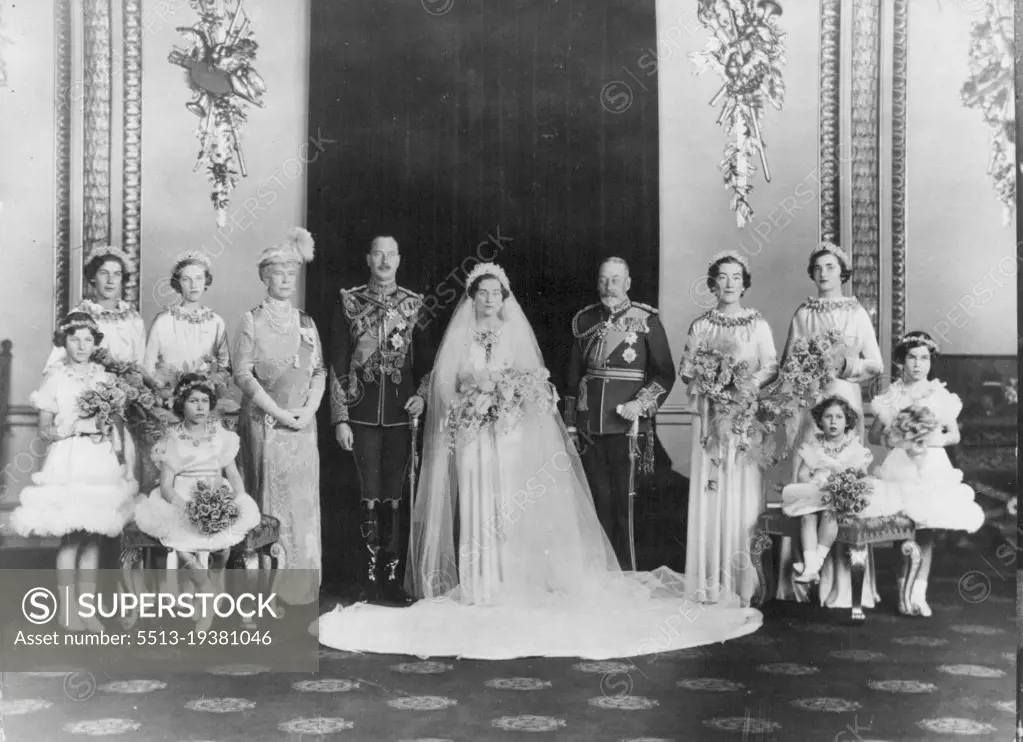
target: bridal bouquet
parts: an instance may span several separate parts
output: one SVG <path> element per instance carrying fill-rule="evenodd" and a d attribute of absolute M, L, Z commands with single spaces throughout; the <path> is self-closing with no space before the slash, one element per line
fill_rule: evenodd
<path fill-rule="evenodd" d="M 202 534 L 209 536 L 222 532 L 236 522 L 240 513 L 234 494 L 225 483 L 215 488 L 205 481 L 199 480 L 194 487 L 192 499 L 187 502 L 186 514 L 191 524 Z"/>
<path fill-rule="evenodd" d="M 100 348 L 94 354 L 92 360 L 101 365 L 115 377 L 115 382 L 125 395 L 124 416 L 125 422 L 134 435 L 149 446 L 161 438 L 168 423 L 173 421 L 173 414 L 168 410 L 171 397 L 158 381 L 144 371 L 140 365 L 134 362 L 120 361 L 113 358 L 105 348 Z"/>
<path fill-rule="evenodd" d="M 890 448 L 904 448 L 913 457 L 921 454 L 927 449 L 927 440 L 941 426 L 934 412 L 930 407 L 923 405 L 911 405 L 899 412 L 885 431 L 884 436 L 885 445 Z"/>
<path fill-rule="evenodd" d="M 776 380 L 761 400 L 762 422 L 773 430 L 782 424 L 790 428 L 789 437 L 794 439 L 801 419 L 800 413 L 812 405 L 836 378 L 836 371 L 833 356 L 846 344 L 840 331 L 833 329 L 820 335 L 796 340 L 788 350 L 788 354 Z"/>
<path fill-rule="evenodd" d="M 859 514 L 868 506 L 871 488 L 865 470 L 860 468 L 849 468 L 831 474 L 822 488 L 822 502 L 834 509 L 840 520 L 847 521 Z"/>
<path fill-rule="evenodd" d="M 551 412 L 557 403 L 557 395 L 550 381 L 548 369 L 539 369 L 531 372 L 511 370 L 495 372 L 483 377 L 471 377 L 463 380 L 456 398 L 450 403 L 445 420 L 449 433 L 449 446 L 453 449 L 459 442 L 475 439 L 485 427 L 494 426 L 498 434 L 512 430 L 523 417 L 526 403 L 535 403 L 543 414 Z"/>
<path fill-rule="evenodd" d="M 123 418 L 127 399 L 124 391 L 118 383 L 102 382 L 95 387 L 82 392 L 77 401 L 80 417 L 84 419 L 94 419 L 98 430 L 102 435 L 113 427 L 115 417 Z"/>
<path fill-rule="evenodd" d="M 757 416 L 759 406 L 757 385 L 749 362 L 736 360 L 734 347 L 727 346 L 717 347 L 701 344 L 694 351 L 691 361 L 692 366 L 691 379 L 688 390 L 690 397 L 700 400 L 700 412 L 707 443 L 714 440 L 720 440 L 723 434 L 729 434 L 736 442 L 739 451 L 749 452 L 760 437 L 760 429 Z"/>

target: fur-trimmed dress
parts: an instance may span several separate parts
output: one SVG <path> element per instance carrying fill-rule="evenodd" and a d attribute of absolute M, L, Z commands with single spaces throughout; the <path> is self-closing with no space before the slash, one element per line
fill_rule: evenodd
<path fill-rule="evenodd" d="M 211 422 L 203 439 L 194 439 L 187 434 L 180 424 L 172 426 L 152 450 L 153 461 L 162 468 L 167 466 L 174 474 L 173 490 L 187 502 L 192 499 L 195 486 L 200 481 L 205 481 L 213 488 L 228 484 L 222 469 L 234 462 L 240 446 L 239 436 L 223 427 L 219 422 Z M 167 547 L 180 551 L 217 551 L 228 548 L 242 541 L 250 530 L 259 525 L 261 516 L 255 501 L 245 492 L 235 493 L 235 501 L 239 508 L 239 516 L 235 523 L 219 533 L 206 535 L 197 530 L 189 520 L 185 511 L 166 500 L 158 487 L 147 496 L 140 498 L 135 513 L 135 521 L 141 531 L 159 540 Z"/>
<path fill-rule="evenodd" d="M 782 492 L 782 511 L 790 517 L 797 517 L 832 509 L 823 500 L 825 494 L 822 488 L 831 474 L 852 468 L 867 470 L 872 461 L 872 453 L 850 432 L 837 445 L 829 445 L 820 434 L 802 444 L 796 454 L 811 472 L 809 480 L 786 485 Z M 857 515 L 861 518 L 881 517 L 898 513 L 903 505 L 898 490 L 887 483 L 874 477 L 867 477 L 870 486 L 869 505 Z"/>
<path fill-rule="evenodd" d="M 78 531 L 117 537 L 131 518 L 137 485 L 117 456 L 115 442 L 108 438 L 71 436 L 72 424 L 81 417 L 77 398 L 85 391 L 113 378 L 95 362 L 74 368 L 64 358 L 50 367 L 44 375 L 40 389 L 31 395 L 30 402 L 38 410 L 52 413 L 58 434 L 64 436 L 50 444 L 42 470 L 32 475 L 32 485 L 24 488 L 20 494 L 20 506 L 12 513 L 11 522 L 14 531 L 22 536 L 62 536 Z"/>
<path fill-rule="evenodd" d="M 902 447 L 891 450 L 876 471 L 877 476 L 887 481 L 899 483 L 903 501 L 903 511 L 916 522 L 919 528 L 961 530 L 972 532 L 979 530 L 985 521 L 984 510 L 974 501 L 975 491 L 963 482 L 963 472 L 953 467 L 943 447 L 928 447 L 920 457 L 912 458 Z M 887 429 L 900 411 L 912 405 L 928 406 L 943 426 L 954 427 L 963 406 L 959 396 L 948 391 L 943 382 L 932 379 L 907 387 L 900 381 L 870 403 L 875 414 Z"/>

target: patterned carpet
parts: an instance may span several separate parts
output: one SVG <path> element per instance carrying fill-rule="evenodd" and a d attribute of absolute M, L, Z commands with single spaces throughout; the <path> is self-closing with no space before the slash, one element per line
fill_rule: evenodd
<path fill-rule="evenodd" d="M 235 667 L 201 675 L 106 677 L 86 673 L 6 674 L 3 678 L 2 720 L 7 742 L 45 742 L 93 737 L 168 742 L 294 740 L 517 740 L 541 738 L 564 740 L 707 740 L 853 742 L 979 738 L 1003 741 L 1012 739 L 1016 725 L 1016 642 L 1013 572 L 977 555 L 937 565 L 931 586 L 932 620 L 895 616 L 888 559 L 881 557 L 883 604 L 861 627 L 847 624 L 844 612 L 828 612 L 803 605 L 773 603 L 765 612 L 765 626 L 759 633 L 733 642 L 630 662 L 585 662 L 551 659 L 485 662 L 354 655 L 323 649 L 319 674 L 302 676 L 267 673 L 256 667 Z"/>

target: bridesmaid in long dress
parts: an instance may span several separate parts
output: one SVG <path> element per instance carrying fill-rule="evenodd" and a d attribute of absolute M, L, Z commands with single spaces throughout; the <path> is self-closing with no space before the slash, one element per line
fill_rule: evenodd
<path fill-rule="evenodd" d="M 883 361 L 870 316 L 855 297 L 843 295 L 843 287 L 852 277 L 852 263 L 848 255 L 838 246 L 826 242 L 820 244 L 810 255 L 807 271 L 817 290 L 817 297 L 806 299 L 797 309 L 792 319 L 782 361 L 783 365 L 796 341 L 821 336 L 832 330 L 839 330 L 845 343 L 836 347 L 832 359 L 838 371 L 837 378 L 822 391 L 815 403 L 827 397 L 837 395 L 845 399 L 860 416 L 855 433 L 864 442 L 862 385 L 877 377 L 883 369 Z M 834 549 L 830 554 L 821 575 L 820 596 L 824 605 L 835 608 L 847 608 L 852 606 L 852 580 L 847 555 L 840 549 Z M 815 428 L 811 413 L 807 410 L 795 440 L 788 441 L 793 450 L 813 439 Z M 865 573 L 863 606 L 872 608 L 878 598 L 875 588 L 873 563 L 870 559 Z M 782 574 L 787 575 L 787 562 L 785 558 L 782 565 Z M 793 591 L 796 599 L 802 599 L 806 593 Z M 790 482 L 797 481 L 797 471 L 792 470 Z M 780 590 L 792 589 L 783 581 Z"/>
<path fill-rule="evenodd" d="M 145 355 L 144 368 L 162 380 L 172 384 L 184 373 L 230 373 L 231 366 L 226 324 L 222 317 L 203 304 L 202 299 L 213 280 L 209 257 L 194 250 L 179 257 L 172 268 L 170 284 L 181 297 L 181 303 L 162 312 L 156 316 L 150 329 Z"/>
<path fill-rule="evenodd" d="M 702 413 L 694 422 L 690 480 L 686 566 L 686 589 L 698 592 L 708 602 L 716 602 L 735 594 L 747 605 L 756 587 L 757 579 L 750 555 L 750 540 L 758 517 L 764 506 L 762 475 L 759 463 L 739 450 L 737 439 L 725 430 L 720 441 L 708 441 L 706 413 Z M 699 347 L 730 348 L 735 360 L 749 362 L 757 386 L 762 387 L 774 378 L 778 369 L 775 345 L 770 327 L 757 310 L 743 308 L 741 298 L 753 283 L 747 259 L 732 250 L 715 257 L 708 269 L 707 284 L 717 297 L 717 306 L 696 319 L 690 327 L 680 370 L 681 379 L 688 385 L 694 374 L 694 355 Z M 706 410 L 704 400 L 696 399 L 697 406 Z"/>
<path fill-rule="evenodd" d="M 286 603 L 301 604 L 317 601 L 321 563 L 319 484 L 316 414 L 324 392 L 326 373 L 319 336 L 312 318 L 292 305 L 300 267 L 314 258 L 313 239 L 305 229 L 294 228 L 285 243 L 265 249 L 259 259 L 259 274 L 268 291 L 263 303 L 242 315 L 235 353 L 235 381 L 244 394 L 239 426 L 246 491 L 258 501 L 263 512 L 280 519 L 280 540 L 287 569 L 307 570 L 302 576 L 284 575 L 275 591 Z"/>
<path fill-rule="evenodd" d="M 96 245 L 86 253 L 83 271 L 91 296 L 83 300 L 72 311 L 86 312 L 94 319 L 103 337 L 99 347 L 106 349 L 115 360 L 142 364 L 145 347 L 145 329 L 142 317 L 134 307 L 123 299 L 123 289 L 137 269 L 135 261 L 118 246 Z M 136 482 L 143 482 L 142 455 L 131 432 L 124 428 L 124 461 L 130 462 L 129 471 Z M 66 350 L 56 347 L 46 362 L 46 370 L 66 358 Z"/>

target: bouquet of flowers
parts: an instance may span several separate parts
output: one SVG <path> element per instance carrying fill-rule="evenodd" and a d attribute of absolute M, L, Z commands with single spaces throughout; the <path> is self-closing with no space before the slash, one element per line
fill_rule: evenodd
<path fill-rule="evenodd" d="M 761 401 L 763 411 L 762 422 L 773 430 L 783 423 L 788 429 L 789 438 L 795 438 L 801 417 L 800 413 L 815 402 L 836 377 L 833 354 L 846 344 L 840 331 L 833 329 L 812 338 L 802 338 L 793 343 L 774 383 Z"/>
<path fill-rule="evenodd" d="M 925 405 L 911 405 L 898 413 L 893 421 L 886 429 L 884 435 L 885 445 L 890 448 L 904 448 L 912 456 L 918 456 L 926 450 L 929 437 L 939 428 L 940 424 L 933 410 Z"/>
<path fill-rule="evenodd" d="M 822 502 L 826 505 L 831 506 L 842 521 L 846 521 L 854 517 L 864 510 L 869 503 L 868 498 L 871 490 L 866 471 L 861 468 L 849 468 L 831 474 L 822 488 L 823 495 Z"/>
<path fill-rule="evenodd" d="M 557 405 L 557 394 L 549 380 L 549 373 L 546 368 L 532 371 L 507 370 L 482 377 L 472 377 L 462 380 L 458 395 L 450 404 L 446 416 L 445 423 L 449 432 L 449 447 L 454 448 L 460 440 L 473 440 L 484 427 L 494 426 L 499 434 L 511 431 L 524 416 L 526 403 L 535 403 L 541 412 L 548 413 Z"/>
<path fill-rule="evenodd" d="M 748 361 L 736 361 L 734 348 L 728 346 L 718 347 L 701 344 L 694 351 L 692 359 L 692 373 L 688 389 L 690 397 L 700 400 L 700 414 L 706 438 L 705 444 L 715 440 L 720 441 L 723 434 L 729 433 L 737 443 L 738 450 L 748 452 L 752 450 L 761 433 L 757 415 L 759 406 L 757 385 Z"/>
<path fill-rule="evenodd" d="M 125 395 L 124 416 L 127 425 L 134 435 L 148 445 L 152 445 L 161 438 L 168 423 L 175 419 L 169 409 L 170 396 L 157 380 L 144 371 L 138 363 L 115 360 L 105 348 L 99 348 L 94 355 L 92 360 L 101 365 L 115 377 L 115 382 Z"/>
<path fill-rule="evenodd" d="M 234 494 L 226 484 L 215 487 L 200 479 L 195 486 L 192 499 L 187 503 L 186 514 L 191 524 L 202 534 L 209 536 L 222 532 L 236 522 L 240 513 Z"/>
<path fill-rule="evenodd" d="M 96 387 L 83 391 L 77 399 L 80 417 L 84 419 L 95 419 L 97 429 L 103 435 L 113 427 L 115 417 L 123 418 L 127 399 L 124 391 L 118 383 L 101 382 Z"/>

